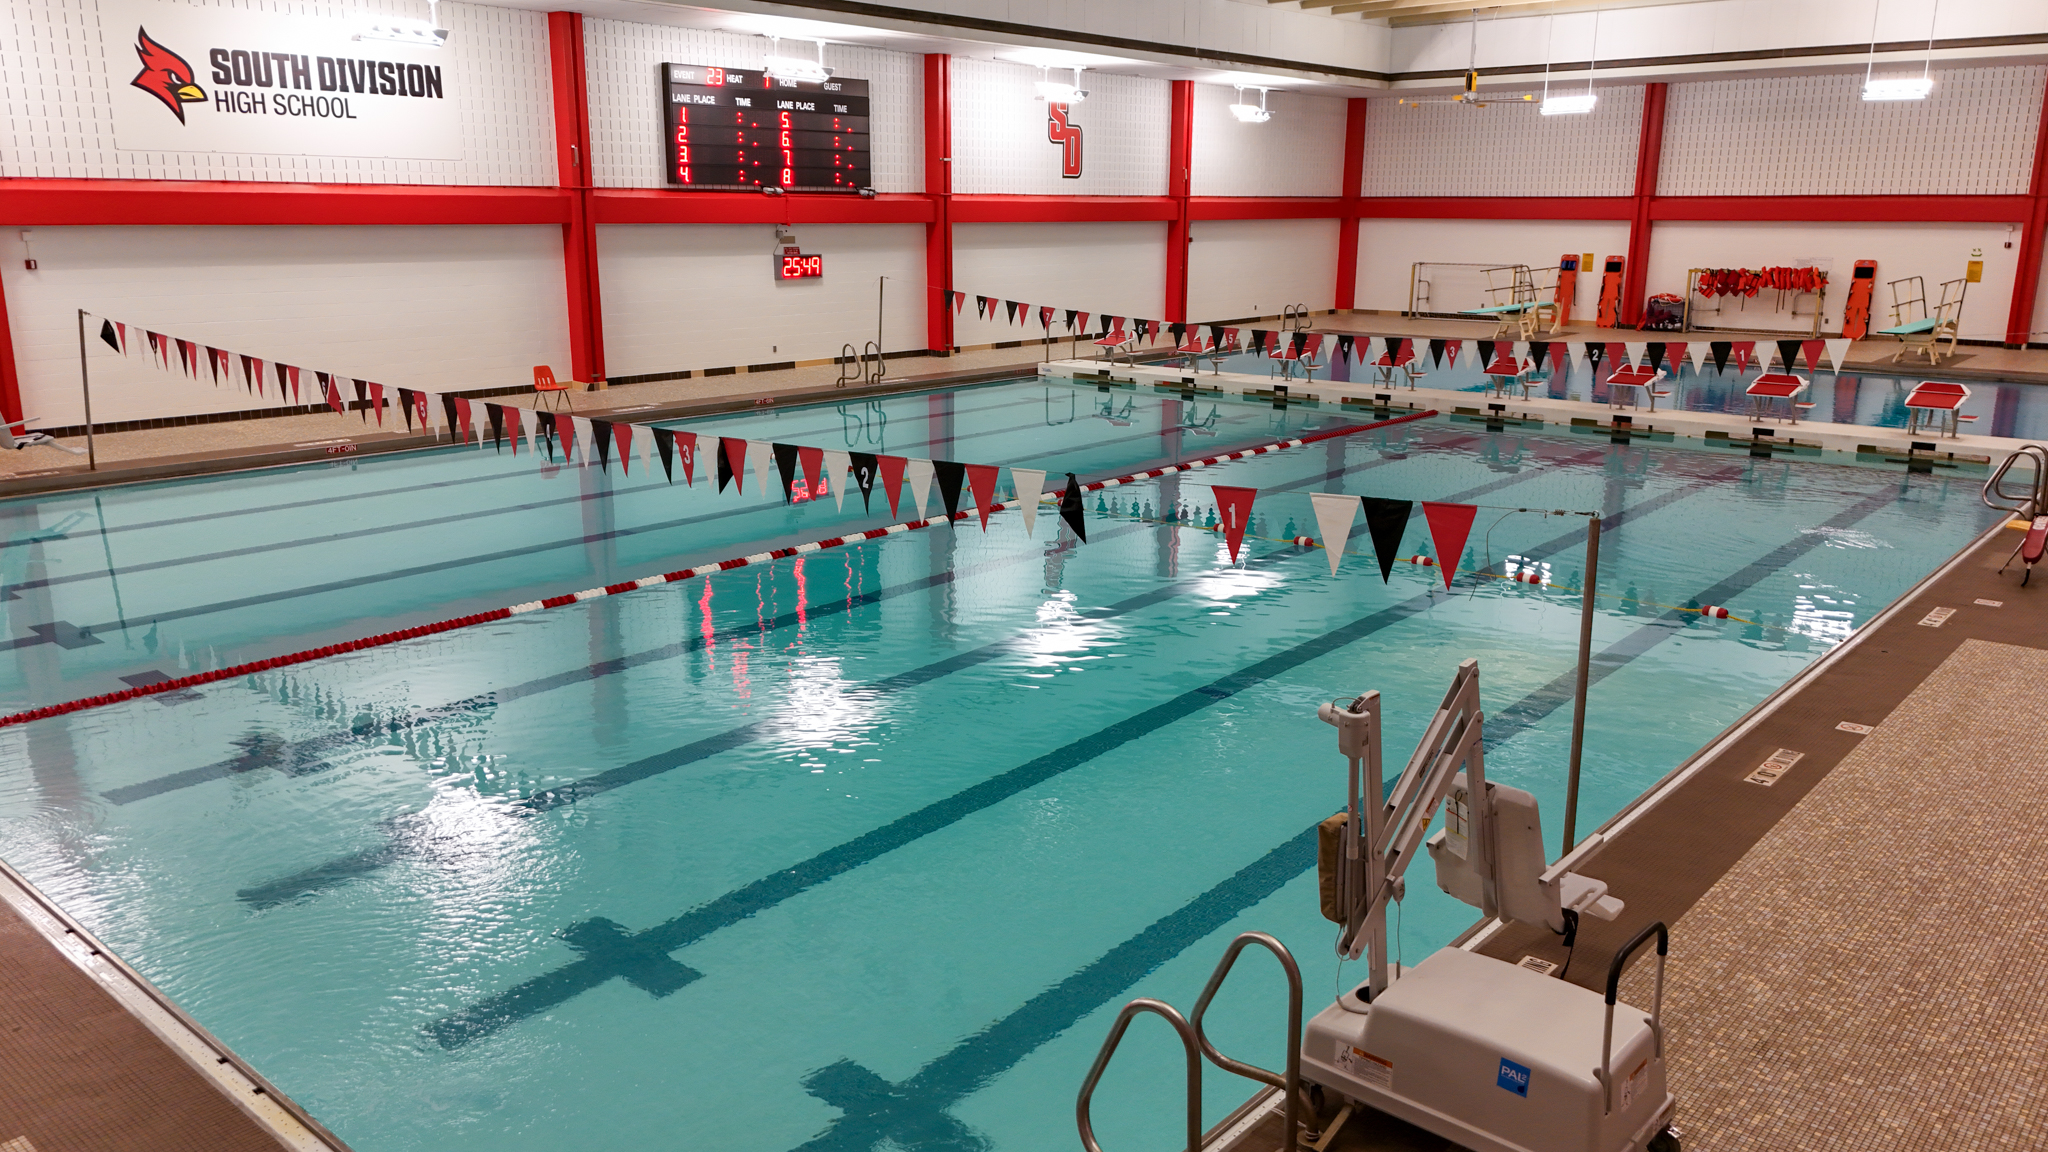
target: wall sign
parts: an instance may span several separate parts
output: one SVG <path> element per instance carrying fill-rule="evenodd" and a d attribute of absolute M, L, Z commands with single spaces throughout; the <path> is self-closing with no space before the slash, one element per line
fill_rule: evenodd
<path fill-rule="evenodd" d="M 779 280 L 822 278 L 822 254 L 805 254 L 793 249 L 786 250 L 773 258 Z"/>
<path fill-rule="evenodd" d="M 357 25 L 345 21 L 141 0 L 101 0 L 117 148 L 125 150 L 438 159 L 463 158 L 459 97 L 450 66 L 456 48 L 416 48 L 396 43 L 353 40 Z"/>
<path fill-rule="evenodd" d="M 1079 179 L 1082 174 L 1083 153 L 1082 149 L 1083 131 L 1079 125 L 1071 123 L 1070 105 L 1063 103 L 1048 103 L 1048 140 L 1062 147 L 1062 177 L 1068 179 Z"/>
<path fill-rule="evenodd" d="M 858 192 L 871 184 L 868 80 L 799 81 L 774 79 L 758 71 L 670 63 L 662 65 L 665 141 L 663 162 L 670 186 L 717 190 L 756 190 L 769 186 L 795 192 Z"/>

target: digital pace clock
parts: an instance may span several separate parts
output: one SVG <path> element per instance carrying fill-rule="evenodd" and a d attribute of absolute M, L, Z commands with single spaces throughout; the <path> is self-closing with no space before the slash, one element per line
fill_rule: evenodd
<path fill-rule="evenodd" d="M 834 78 L 816 82 L 776 79 L 758 71 L 670 63 L 661 65 L 664 106 L 663 162 L 670 187 L 732 191 L 774 188 L 789 192 L 859 192 L 871 184 L 868 80 Z"/>
<path fill-rule="evenodd" d="M 796 252 L 786 252 L 773 257 L 779 280 L 790 280 L 822 277 L 822 255 Z"/>

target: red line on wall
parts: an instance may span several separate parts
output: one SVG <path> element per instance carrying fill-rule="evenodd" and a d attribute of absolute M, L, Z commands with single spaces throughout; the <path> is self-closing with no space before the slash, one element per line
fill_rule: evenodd
<path fill-rule="evenodd" d="M 1341 191 L 1340 227 L 1334 305 L 1338 311 L 1347 311 L 1355 307 L 1357 273 L 1359 257 L 1359 217 L 1365 145 L 1364 138 L 1369 102 L 1366 98 L 1347 99 Z"/>
<path fill-rule="evenodd" d="M 1777 222 L 2015 222 L 2025 219 L 2032 202 L 2024 195 L 1930 195 L 1920 196 L 1655 197 L 1650 200 L 1650 220 Z"/>
<path fill-rule="evenodd" d="M 1621 305 L 1620 324 L 1632 327 L 1639 323 L 1645 293 L 1653 223 L 1652 204 L 1657 190 L 1668 87 L 1667 83 L 1646 83 L 1628 246 Z"/>
<path fill-rule="evenodd" d="M 2010 346 L 2022 346 L 2030 341 L 2035 320 L 2035 306 L 2048 245 L 2044 245 L 2044 231 L 2048 231 L 2048 100 L 2044 100 L 2033 162 L 2028 194 L 2031 198 L 2017 254 L 2018 266 L 2007 326 L 2006 343 Z"/>
<path fill-rule="evenodd" d="M 1165 274 L 1165 298 L 1161 306 L 1169 323 L 1187 320 L 1189 259 L 1192 239 L 1190 228 L 1191 171 L 1193 140 L 1193 81 L 1176 80 L 1172 82 L 1170 97 L 1169 144 L 1167 191 L 1173 209 L 1167 223 Z"/>
<path fill-rule="evenodd" d="M 202 226 L 325 225 L 558 224 L 569 219 L 569 195 L 553 187 L 466 187 L 419 185 L 366 185 L 248 182 L 56 179 L 0 179 L 0 219 L 10 226 L 198 225 Z"/>
<path fill-rule="evenodd" d="M 1362 219 L 1586 220 L 1631 220 L 1634 204 L 1631 197 L 1370 197 L 1358 200 L 1358 215 Z"/>
<path fill-rule="evenodd" d="M 949 352 L 954 347 L 953 316 L 947 294 L 952 287 L 951 164 L 950 55 L 935 53 L 924 55 L 924 189 L 931 217 L 926 222 L 926 346 L 928 351 Z"/>
<path fill-rule="evenodd" d="M 873 199 L 835 193 L 791 193 L 776 197 L 756 193 L 603 188 L 590 190 L 593 218 L 597 224 L 840 224 L 929 223 L 934 217 L 930 198 L 923 194 L 880 195 Z"/>
<path fill-rule="evenodd" d="M 1176 206 L 1172 197 L 1102 196 L 953 195 L 950 199 L 950 214 L 953 223 L 1169 221 L 1175 218 Z"/>

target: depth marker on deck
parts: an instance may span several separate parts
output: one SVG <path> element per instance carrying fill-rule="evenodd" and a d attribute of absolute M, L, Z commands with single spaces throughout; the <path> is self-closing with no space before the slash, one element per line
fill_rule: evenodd
<path fill-rule="evenodd" d="M 1773 786 L 1777 779 L 1804 757 L 1804 753 L 1780 748 L 1751 774 L 1745 778 L 1747 782 L 1768 786 Z"/>

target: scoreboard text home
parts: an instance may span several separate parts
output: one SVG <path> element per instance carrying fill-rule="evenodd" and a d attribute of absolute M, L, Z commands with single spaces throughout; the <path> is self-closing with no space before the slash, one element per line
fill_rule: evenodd
<path fill-rule="evenodd" d="M 708 66 L 663 64 L 665 165 L 668 184 L 686 189 L 741 190 L 776 188 L 793 192 L 859 192 L 871 184 L 868 81 L 854 79 L 811 81 L 776 79 L 758 71 L 741 71 Z"/>

